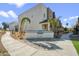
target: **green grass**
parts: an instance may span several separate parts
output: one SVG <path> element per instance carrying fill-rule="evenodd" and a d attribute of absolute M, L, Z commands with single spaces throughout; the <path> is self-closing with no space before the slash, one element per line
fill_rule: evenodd
<path fill-rule="evenodd" d="M 71 39 L 74 46 L 79 56 L 79 39 Z"/>

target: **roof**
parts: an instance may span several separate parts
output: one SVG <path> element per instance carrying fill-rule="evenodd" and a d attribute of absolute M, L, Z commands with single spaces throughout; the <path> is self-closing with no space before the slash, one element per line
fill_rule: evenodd
<path fill-rule="evenodd" d="M 39 23 L 44 23 L 49 21 L 47 19 L 42 21 Z"/>
<path fill-rule="evenodd" d="M 19 15 L 19 16 L 32 10 L 40 6 L 47 8 L 43 3 L 39 3 L 33 7 L 28 9 L 29 10 L 26 10 Z"/>
<path fill-rule="evenodd" d="M 12 21 L 14 22 L 9 23 L 9 25 L 14 25 L 14 26 L 18 24 L 16 21 Z"/>

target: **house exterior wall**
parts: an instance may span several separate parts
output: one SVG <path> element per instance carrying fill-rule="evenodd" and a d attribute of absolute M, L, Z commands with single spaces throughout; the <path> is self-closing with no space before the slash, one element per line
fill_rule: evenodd
<path fill-rule="evenodd" d="M 9 25 L 9 30 L 14 31 L 15 30 L 15 26 L 11 25 Z"/>
<path fill-rule="evenodd" d="M 9 30 L 14 31 L 15 31 L 15 26 L 17 26 L 17 22 L 13 22 L 9 24 Z"/>
<path fill-rule="evenodd" d="M 49 8 L 47 8 L 47 18 L 49 19 L 54 18 L 53 15 L 53 13 L 51 9 Z"/>
<path fill-rule="evenodd" d="M 29 26 L 25 25 L 26 26 L 26 30 L 38 30 L 42 29 L 42 27 L 40 23 L 39 25 L 40 22 L 46 19 L 47 19 L 47 8 L 42 4 L 38 4 L 38 5 L 34 7 L 27 11 L 26 11 L 20 15 L 19 15 L 18 19 L 19 17 L 19 27 L 20 29 L 20 24 L 23 17 L 28 17 L 31 21 L 30 25 L 29 23 L 28 25 Z"/>

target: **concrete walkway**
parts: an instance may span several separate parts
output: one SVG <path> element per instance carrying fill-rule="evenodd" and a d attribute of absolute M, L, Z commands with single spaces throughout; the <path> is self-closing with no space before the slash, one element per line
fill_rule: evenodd
<path fill-rule="evenodd" d="M 57 49 L 53 50 L 53 49 L 51 50 L 47 49 L 49 50 L 45 50 L 33 48 L 34 47 L 30 45 L 26 42 L 27 43 L 21 42 L 19 41 L 14 39 L 10 36 L 10 32 L 5 32 L 7 33 L 3 35 L 1 40 L 5 48 L 6 48 L 10 55 L 15 56 L 26 56 L 24 55 L 29 56 L 27 55 L 32 56 L 37 56 L 35 55 L 40 56 L 77 56 L 76 50 L 75 49 L 71 41 L 70 40 L 66 40 L 56 41 L 45 42 L 41 41 L 44 43 L 48 44 L 48 43 L 56 45 L 56 46 L 53 46 L 54 49 L 57 45 L 59 47 L 62 49 Z M 66 35 L 69 36 L 69 35 L 70 34 Z M 64 37 L 63 38 L 64 40 Z M 38 41 L 38 43 L 39 43 L 39 42 Z"/>
<path fill-rule="evenodd" d="M 61 37 L 61 39 L 68 40 L 70 40 L 70 36 L 74 33 L 66 33 L 68 34 L 63 34 Z"/>
<path fill-rule="evenodd" d="M 31 55 L 32 55 L 38 50 L 32 47 L 27 44 L 26 44 L 14 39 L 10 36 L 10 32 L 5 32 L 7 33 L 3 35 L 1 40 L 3 44 L 4 47 L 6 48 L 10 55 L 15 56 L 23 56 L 28 55 L 26 56 Z"/>
<path fill-rule="evenodd" d="M 43 46 L 47 46 L 50 47 L 51 45 L 52 49 L 50 50 L 51 49 L 43 50 L 38 50 L 38 52 L 33 55 L 37 56 L 35 55 L 39 56 L 37 55 L 41 56 L 39 55 L 44 56 L 77 56 L 78 55 L 70 39 L 70 37 L 72 34 L 73 33 L 69 33 L 67 34 L 63 34 L 61 38 L 60 39 L 56 39 L 56 41 L 40 41 L 34 42 L 33 40 L 33 43 L 40 44 L 40 42 Z M 39 39 L 38 38 L 38 40 L 39 40 Z"/>

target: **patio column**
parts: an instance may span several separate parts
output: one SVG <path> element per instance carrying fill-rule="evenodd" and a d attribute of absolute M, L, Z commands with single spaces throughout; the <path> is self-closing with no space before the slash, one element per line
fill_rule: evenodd
<path fill-rule="evenodd" d="M 50 31 L 50 24 L 48 22 L 48 31 Z"/>

